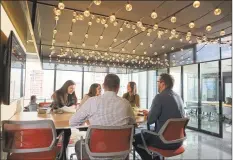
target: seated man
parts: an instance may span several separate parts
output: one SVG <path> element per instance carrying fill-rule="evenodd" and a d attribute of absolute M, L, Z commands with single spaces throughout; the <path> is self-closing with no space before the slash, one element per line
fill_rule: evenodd
<path fill-rule="evenodd" d="M 74 127 L 78 127 L 78 126 L 83 124 L 86 120 L 89 120 L 90 124 L 90 125 L 113 126 L 117 126 L 130 125 L 135 124 L 135 120 L 133 112 L 131 108 L 131 106 L 128 101 L 122 98 L 117 96 L 120 84 L 120 80 L 118 76 L 114 74 L 108 74 L 105 78 L 103 86 L 104 90 L 105 91 L 103 95 L 99 96 L 95 96 L 88 99 L 76 113 L 71 117 L 70 122 L 70 126 Z M 75 146 L 76 154 L 77 152 L 77 158 L 78 156 L 80 160 L 80 141 L 78 141 Z M 84 160 L 89 158 L 85 150 L 85 147 L 83 147 L 83 156 Z"/>
<path fill-rule="evenodd" d="M 159 94 L 157 94 L 153 100 L 149 113 L 147 112 L 149 111 L 144 111 L 144 114 L 149 117 L 147 117 L 147 121 L 148 125 L 155 124 L 155 132 L 159 132 L 160 129 L 168 119 L 175 118 L 183 118 L 184 116 L 183 102 L 180 96 L 172 90 L 174 82 L 174 80 L 172 76 L 164 73 L 160 75 L 160 78 L 158 82 L 158 88 Z M 179 143 L 175 144 L 165 144 L 159 139 L 160 138 L 152 135 L 146 134 L 144 136 L 147 145 L 162 149 L 176 149 L 182 145 L 182 144 Z M 145 150 L 138 148 L 138 144 L 143 144 L 141 137 L 141 134 L 136 134 L 134 137 L 135 141 L 133 144 L 136 150 L 143 160 L 148 160 L 152 159 L 151 155 L 148 154 Z"/>

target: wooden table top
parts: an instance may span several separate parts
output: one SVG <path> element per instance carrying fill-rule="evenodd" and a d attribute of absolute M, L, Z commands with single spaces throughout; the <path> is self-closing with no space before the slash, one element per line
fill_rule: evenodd
<path fill-rule="evenodd" d="M 20 113 L 16 113 L 10 120 L 19 121 L 26 121 L 43 120 L 52 120 L 54 122 L 56 129 L 63 129 L 72 128 L 69 125 L 69 120 L 72 116 L 74 113 L 53 114 L 39 114 L 36 112 L 18 112 Z M 138 123 L 142 123 L 146 122 L 146 117 L 144 116 L 135 116 L 137 124 Z M 83 125 L 79 127 L 82 128 L 88 127 L 88 124 L 86 123 Z"/>

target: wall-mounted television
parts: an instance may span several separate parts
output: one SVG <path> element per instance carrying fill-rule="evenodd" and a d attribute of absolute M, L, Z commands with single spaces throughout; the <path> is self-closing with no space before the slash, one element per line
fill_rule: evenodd
<path fill-rule="evenodd" d="M 24 96 L 24 89 L 25 75 L 26 59 L 26 55 L 15 35 L 12 30 L 9 37 L 8 36 L 7 44 L 3 53 L 3 85 L 4 83 L 3 90 L 3 94 L 2 98 L 3 104 L 8 105 L 14 101 Z"/>

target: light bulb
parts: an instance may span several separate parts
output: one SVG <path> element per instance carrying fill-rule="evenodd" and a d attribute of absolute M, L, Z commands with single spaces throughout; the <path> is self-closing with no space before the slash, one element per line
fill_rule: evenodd
<path fill-rule="evenodd" d="M 151 14 L 151 18 L 154 19 L 158 18 L 157 17 L 157 14 L 154 10 Z"/>
<path fill-rule="evenodd" d="M 110 52 L 112 49 L 112 47 L 109 47 Z"/>
<path fill-rule="evenodd" d="M 102 24 L 105 24 L 106 23 L 106 19 L 104 18 L 102 18 L 101 21 Z"/>
<path fill-rule="evenodd" d="M 100 18 L 97 18 L 96 21 L 98 23 L 102 22 L 101 21 Z"/>
<path fill-rule="evenodd" d="M 193 3 L 193 7 L 196 8 L 200 7 L 200 1 L 194 1 Z"/>
<path fill-rule="evenodd" d="M 85 38 L 88 38 L 88 34 L 85 34 Z"/>
<path fill-rule="evenodd" d="M 180 42 L 183 42 L 183 39 L 181 37 Z"/>
<path fill-rule="evenodd" d="M 84 16 L 80 14 L 79 16 L 79 20 L 82 20 L 80 21 L 84 20 Z"/>
<path fill-rule="evenodd" d="M 71 30 L 69 33 L 70 36 L 73 36 L 73 32 Z"/>
<path fill-rule="evenodd" d="M 61 10 L 60 9 L 56 9 L 55 7 L 54 11 L 55 15 L 60 16 L 61 14 Z"/>
<path fill-rule="evenodd" d="M 139 21 L 138 20 L 137 25 L 140 29 L 142 27 L 142 23 L 143 22 Z"/>
<path fill-rule="evenodd" d="M 91 18 L 94 19 L 95 19 L 95 15 L 91 15 Z"/>
<path fill-rule="evenodd" d="M 171 32 L 172 35 L 175 35 L 176 34 L 176 30 L 174 29 L 172 29 Z"/>
<path fill-rule="evenodd" d="M 191 39 L 190 36 L 186 36 L 186 40 L 189 41 Z"/>
<path fill-rule="evenodd" d="M 194 22 L 190 22 L 189 24 L 189 28 L 194 28 L 195 27 L 195 23 Z"/>
<path fill-rule="evenodd" d="M 156 24 L 154 24 L 153 29 L 156 30 L 158 29 L 158 25 Z"/>
<path fill-rule="evenodd" d="M 113 23 L 114 26 L 117 26 L 118 24 L 117 20 L 116 22 L 115 20 Z"/>
<path fill-rule="evenodd" d="M 84 48 L 86 46 L 84 42 L 82 45 Z"/>
<path fill-rule="evenodd" d="M 110 22 L 114 22 L 116 19 L 116 18 L 115 14 L 113 14 L 109 17 L 110 21 Z"/>
<path fill-rule="evenodd" d="M 138 30 L 136 29 L 134 31 L 136 35 L 138 32 Z"/>
<path fill-rule="evenodd" d="M 128 23 L 126 26 L 126 28 L 131 28 L 131 25 Z"/>
<path fill-rule="evenodd" d="M 131 11 L 132 9 L 132 5 L 128 2 L 125 6 L 126 11 Z"/>
<path fill-rule="evenodd" d="M 112 40 L 115 42 L 117 42 L 117 39 L 115 38 Z"/>
<path fill-rule="evenodd" d="M 57 16 L 55 16 L 55 20 L 58 21 L 59 19 L 59 17 Z"/>
<path fill-rule="evenodd" d="M 144 45 L 142 41 L 140 44 L 142 47 Z"/>
<path fill-rule="evenodd" d="M 157 52 L 154 52 L 154 55 L 157 55 Z"/>
<path fill-rule="evenodd" d="M 174 16 L 171 17 L 171 22 L 174 23 L 176 22 L 176 17 Z"/>
<path fill-rule="evenodd" d="M 187 31 L 187 36 L 191 37 L 190 36 L 192 35 L 190 31 L 188 33 Z"/>
<path fill-rule="evenodd" d="M 135 30 L 136 28 L 136 26 L 134 25 L 132 25 L 132 29 Z"/>
<path fill-rule="evenodd" d="M 165 49 L 165 46 L 163 44 L 162 49 Z"/>
<path fill-rule="evenodd" d="M 54 39 L 53 38 L 52 43 L 56 43 L 56 40 Z"/>
<path fill-rule="evenodd" d="M 151 47 L 153 47 L 153 44 L 148 45 Z"/>
<path fill-rule="evenodd" d="M 221 9 L 220 8 L 216 8 L 214 11 L 214 15 L 220 15 L 221 13 Z"/>
<path fill-rule="evenodd" d="M 145 52 L 144 50 L 144 54 L 147 54 L 146 50 Z"/>
<path fill-rule="evenodd" d="M 150 29 L 146 30 L 150 33 L 152 32 L 152 29 Z"/>
<path fill-rule="evenodd" d="M 62 10 L 66 7 L 65 6 L 63 2 L 59 2 L 58 4 L 58 8 Z"/>
<path fill-rule="evenodd" d="M 211 25 L 208 25 L 206 28 L 207 31 L 211 31 L 212 29 Z"/>
<path fill-rule="evenodd" d="M 147 36 L 150 36 L 150 33 L 148 31 Z"/>
<path fill-rule="evenodd" d="M 104 27 L 107 28 L 108 26 L 108 24 L 104 24 Z"/>
<path fill-rule="evenodd" d="M 123 28 L 120 28 L 121 33 L 123 30 Z"/>
<path fill-rule="evenodd" d="M 220 36 L 224 36 L 225 35 L 225 31 L 223 30 L 220 31 Z"/>
<path fill-rule="evenodd" d="M 101 4 L 101 0 L 94 0 L 94 4 L 96 5 L 100 5 Z"/>
<path fill-rule="evenodd" d="M 101 41 L 103 38 L 102 34 L 100 37 Z"/>
<path fill-rule="evenodd" d="M 70 45 L 70 43 L 71 42 L 67 41 L 67 45 Z"/>
<path fill-rule="evenodd" d="M 72 20 L 73 23 L 76 23 L 76 19 L 74 17 Z"/>
<path fill-rule="evenodd" d="M 88 25 L 91 26 L 92 24 L 91 20 L 90 22 L 89 20 Z"/>
<path fill-rule="evenodd" d="M 96 43 L 95 48 L 98 48 L 98 45 Z"/>
<path fill-rule="evenodd" d="M 174 47 L 171 47 L 171 50 L 174 50 Z"/>
<path fill-rule="evenodd" d="M 128 40 L 128 43 L 131 44 L 131 40 Z"/>
<path fill-rule="evenodd" d="M 56 28 L 55 30 L 54 28 L 53 33 L 56 34 L 57 32 Z"/>
<path fill-rule="evenodd" d="M 134 53 L 135 53 L 135 50 L 131 51 Z"/>
<path fill-rule="evenodd" d="M 191 44 L 192 42 L 190 39 L 189 43 Z"/>
<path fill-rule="evenodd" d="M 84 11 L 84 15 L 85 17 L 89 17 L 90 16 L 90 12 L 88 8 L 87 10 Z"/>
<path fill-rule="evenodd" d="M 143 27 L 140 29 L 144 32 L 146 29 L 147 28 Z"/>
<path fill-rule="evenodd" d="M 122 49 L 123 53 L 125 50 L 123 47 Z"/>
<path fill-rule="evenodd" d="M 182 47 L 181 50 L 182 51 L 184 51 Z M 174 55 L 173 55 L 174 57 L 176 56 Z"/>

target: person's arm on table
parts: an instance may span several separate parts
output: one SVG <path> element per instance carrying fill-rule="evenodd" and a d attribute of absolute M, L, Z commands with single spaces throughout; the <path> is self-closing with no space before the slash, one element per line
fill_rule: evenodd
<path fill-rule="evenodd" d="M 89 100 L 87 101 L 86 101 L 78 111 L 73 115 L 69 121 L 70 126 L 73 127 L 77 127 L 81 125 L 87 120 L 90 115 L 91 111 L 91 101 Z"/>

